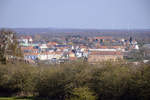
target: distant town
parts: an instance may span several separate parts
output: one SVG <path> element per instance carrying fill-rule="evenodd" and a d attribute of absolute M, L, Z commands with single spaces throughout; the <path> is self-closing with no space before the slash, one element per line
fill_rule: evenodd
<path fill-rule="evenodd" d="M 85 36 L 75 35 L 53 36 L 43 35 L 46 37 L 40 38 L 43 36 L 36 34 L 38 35 L 29 35 L 21 34 L 17 36 L 16 40 L 22 53 L 23 59 L 26 63 L 35 64 L 40 64 L 38 63 L 47 64 L 59 64 L 67 62 L 76 61 L 78 60 L 88 62 L 93 64 L 96 63 L 104 61 L 112 61 L 125 60 L 137 64 L 142 61 L 143 62 L 149 62 L 150 54 L 150 44 L 148 43 L 139 43 L 138 39 L 132 36 L 125 37 L 125 38 L 121 37 L 107 36 Z M 10 46 L 6 46 L 9 44 L 8 41 L 14 43 L 13 34 L 12 34 L 5 36 L 7 34 L 1 34 L 1 48 L 4 44 L 6 48 Z M 15 56 L 11 55 L 8 54 L 10 53 L 6 53 L 7 57 L 5 57 L 9 60 L 15 59 Z M 2 41 L 6 41 L 3 44 Z M 9 52 L 9 48 L 8 50 L 7 52 Z"/>
<path fill-rule="evenodd" d="M 42 62 L 48 64 L 50 64 L 57 63 L 57 64 L 66 62 L 70 61 L 81 60 L 86 61 L 90 63 L 95 63 L 103 61 L 111 60 L 113 61 L 132 58 L 133 52 L 137 53 L 135 52 L 139 51 L 140 48 L 138 43 L 134 37 L 129 37 L 128 39 L 122 38 L 114 38 L 110 36 L 106 36 L 88 37 L 74 36 L 54 37 L 49 41 L 42 40 L 38 41 L 34 40 L 31 35 L 27 35 L 25 36 L 21 36 L 17 39 L 21 48 L 21 50 L 23 53 L 24 59 L 28 61 L 30 63 L 35 63 Z M 147 44 L 143 46 L 150 49 L 150 45 Z M 147 60 L 145 59 L 144 61 L 146 62 Z"/>

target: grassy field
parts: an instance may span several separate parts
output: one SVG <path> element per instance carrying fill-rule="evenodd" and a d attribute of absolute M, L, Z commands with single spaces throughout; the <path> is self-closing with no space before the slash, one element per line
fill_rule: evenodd
<path fill-rule="evenodd" d="M 39 98 L 27 97 L 0 97 L 0 100 L 47 100 L 49 99 Z"/>
<path fill-rule="evenodd" d="M 31 98 L 19 98 L 7 97 L 0 97 L 0 100 L 35 100 Z"/>

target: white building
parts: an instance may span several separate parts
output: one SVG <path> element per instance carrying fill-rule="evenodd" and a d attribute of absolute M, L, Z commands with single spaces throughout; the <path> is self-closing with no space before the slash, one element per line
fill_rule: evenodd
<path fill-rule="evenodd" d="M 24 36 L 26 37 L 22 37 L 19 39 L 17 40 L 21 43 L 25 43 L 26 44 L 34 42 L 33 41 L 32 37 L 30 36 Z"/>
<path fill-rule="evenodd" d="M 48 48 L 46 44 L 41 44 L 40 47 L 40 49 L 47 49 Z"/>
<path fill-rule="evenodd" d="M 89 49 L 89 51 L 118 51 L 115 49 Z"/>
<path fill-rule="evenodd" d="M 60 59 L 62 57 L 62 53 L 58 52 L 49 52 L 47 53 L 42 53 L 38 55 L 38 59 L 41 60 L 47 60 L 56 59 Z"/>

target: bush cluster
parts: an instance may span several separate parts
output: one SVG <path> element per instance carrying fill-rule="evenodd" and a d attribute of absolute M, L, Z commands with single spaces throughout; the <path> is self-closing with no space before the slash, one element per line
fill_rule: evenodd
<path fill-rule="evenodd" d="M 23 64 L 11 65 L 0 65 L 0 96 L 32 96 L 43 97 L 48 98 L 52 100 L 149 100 L 150 98 L 150 65 L 148 64 L 141 64 L 137 66 L 135 66 L 131 64 L 127 64 L 123 62 L 105 62 L 93 65 L 87 63 L 81 62 L 73 62 L 75 63 L 71 63 L 53 66 L 46 67 L 44 66 L 39 67 L 28 65 Z"/>

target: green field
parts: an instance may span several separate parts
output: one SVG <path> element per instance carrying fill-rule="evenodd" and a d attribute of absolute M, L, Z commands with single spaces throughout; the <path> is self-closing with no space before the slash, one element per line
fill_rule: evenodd
<path fill-rule="evenodd" d="M 25 98 L 19 98 L 7 97 L 0 97 L 0 100 L 33 100 L 35 99 Z"/>
<path fill-rule="evenodd" d="M 27 97 L 0 97 L 0 100 L 47 100 L 49 99 L 39 98 Z"/>

